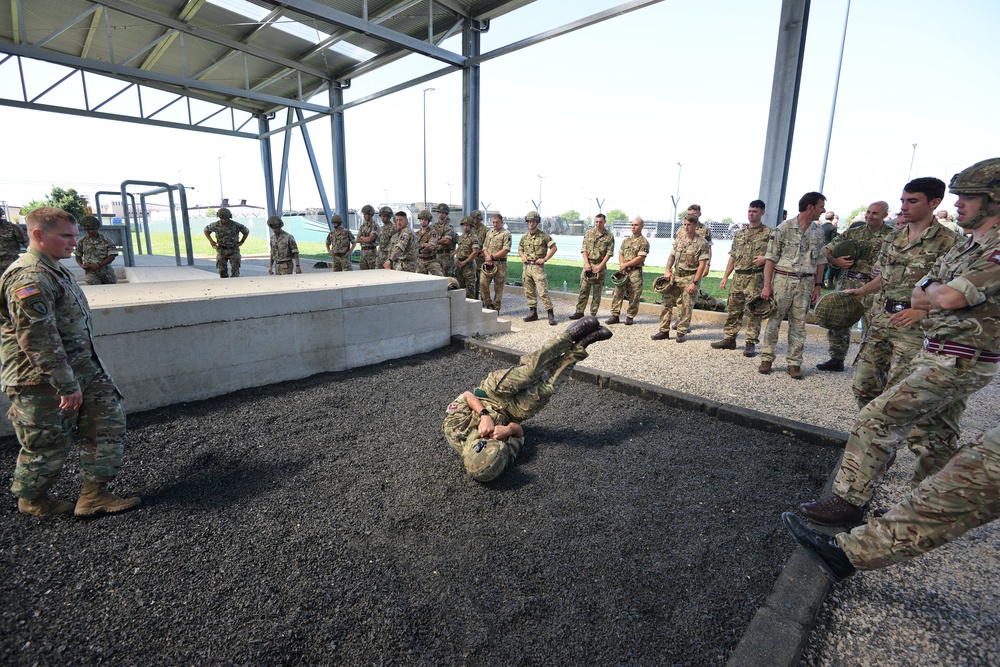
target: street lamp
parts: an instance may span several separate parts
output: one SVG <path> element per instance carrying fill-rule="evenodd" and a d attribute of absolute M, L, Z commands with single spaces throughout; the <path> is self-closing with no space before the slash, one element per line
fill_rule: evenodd
<path fill-rule="evenodd" d="M 423 208 L 427 209 L 427 143 L 426 120 L 426 93 L 435 90 L 435 88 L 432 87 L 423 89 Z"/>
<path fill-rule="evenodd" d="M 452 185 L 451 183 L 447 183 L 447 184 L 449 188 L 449 195 L 448 202 L 450 206 L 452 199 Z"/>
<path fill-rule="evenodd" d="M 537 206 L 537 211 L 540 216 L 540 210 L 542 202 L 542 181 L 544 176 L 538 174 L 539 182 L 539 200 Z"/>
<path fill-rule="evenodd" d="M 220 207 L 224 205 L 224 198 L 223 183 L 221 167 L 221 160 L 227 156 L 221 155 L 217 157 L 218 173 L 219 177 L 220 199 Z"/>
<path fill-rule="evenodd" d="M 678 216 L 678 212 L 679 194 L 681 178 L 682 163 L 678 162 L 678 174 L 676 196 L 672 196 L 673 203 L 674 207 L 673 218 L 671 222 L 671 238 L 675 238 L 675 227 Z"/>

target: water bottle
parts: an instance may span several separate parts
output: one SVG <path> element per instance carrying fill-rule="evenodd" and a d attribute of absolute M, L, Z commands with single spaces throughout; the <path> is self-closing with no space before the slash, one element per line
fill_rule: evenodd
<path fill-rule="evenodd" d="M 566 280 L 564 280 L 562 286 L 563 292 L 567 292 L 568 290 L 568 284 Z"/>

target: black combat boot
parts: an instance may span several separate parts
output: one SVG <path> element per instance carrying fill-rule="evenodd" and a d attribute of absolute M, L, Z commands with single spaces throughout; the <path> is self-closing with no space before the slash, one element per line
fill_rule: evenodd
<path fill-rule="evenodd" d="M 534 308 L 529 309 L 529 315 L 523 318 L 523 322 L 532 322 L 538 320 L 537 310 Z"/>

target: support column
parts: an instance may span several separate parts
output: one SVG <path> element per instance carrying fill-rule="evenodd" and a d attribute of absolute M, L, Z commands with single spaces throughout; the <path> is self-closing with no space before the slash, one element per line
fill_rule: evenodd
<path fill-rule="evenodd" d="M 462 196 L 463 210 L 466 214 L 480 207 L 480 65 L 465 65 L 463 72 L 463 164 Z M 481 32 L 470 18 L 464 22 L 462 34 L 463 56 L 467 58 L 475 57 L 480 55 Z"/>
<path fill-rule="evenodd" d="M 331 133 L 333 153 L 333 170 L 334 210 L 342 216 L 344 220 L 348 220 L 347 180 L 346 169 L 346 144 L 343 111 L 338 109 L 343 105 L 343 94 L 344 86 L 335 82 L 331 82 L 330 91 L 330 107 L 336 109 L 331 116 Z"/>
<path fill-rule="evenodd" d="M 782 0 L 772 91 L 759 196 L 767 205 L 765 223 L 773 227 L 781 222 L 781 211 L 784 207 L 795 119 L 803 64 L 810 0 Z M 790 211 L 789 216 L 794 215 L 797 211 Z"/>
<path fill-rule="evenodd" d="M 265 184 L 265 196 L 267 212 L 268 216 L 280 214 L 275 206 L 273 168 L 272 155 L 269 131 L 269 122 L 266 116 L 258 116 L 258 127 L 259 133 L 262 138 L 259 139 L 261 155 L 261 161 Z"/>
<path fill-rule="evenodd" d="M 324 209 L 324 213 L 328 224 L 332 213 L 330 207 L 326 191 L 323 185 L 322 178 L 312 145 L 307 125 L 303 122 L 303 114 L 300 109 L 296 109 L 295 113 L 298 120 L 301 123 L 300 128 L 317 189 Z M 341 214 L 345 222 L 345 228 L 348 228 L 347 222 L 348 218 L 346 204 Z M 332 223 L 329 229 L 333 229 Z"/>

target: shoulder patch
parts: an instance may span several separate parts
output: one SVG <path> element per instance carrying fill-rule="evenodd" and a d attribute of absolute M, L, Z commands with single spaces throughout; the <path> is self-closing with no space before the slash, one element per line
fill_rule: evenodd
<path fill-rule="evenodd" d="M 20 300 L 24 300 L 30 297 L 35 296 L 41 293 L 39 288 L 34 284 L 28 284 L 14 291 L 14 295 Z"/>
<path fill-rule="evenodd" d="M 996 250 L 987 260 L 993 263 L 1000 265 L 1000 250 Z"/>
<path fill-rule="evenodd" d="M 46 303 L 40 300 L 39 301 L 35 301 L 30 304 L 31 308 L 36 312 L 43 316 L 48 315 L 48 311 Z"/>
<path fill-rule="evenodd" d="M 448 406 L 447 411 L 447 413 L 454 413 L 458 408 L 458 404 L 456 403 L 452 403 Z"/>

